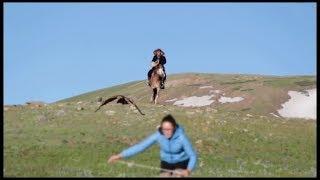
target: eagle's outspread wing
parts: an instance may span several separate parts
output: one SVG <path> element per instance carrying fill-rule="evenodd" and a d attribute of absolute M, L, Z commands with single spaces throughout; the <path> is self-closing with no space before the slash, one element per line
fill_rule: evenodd
<path fill-rule="evenodd" d="M 94 111 L 96 112 L 103 106 L 110 102 L 111 102 L 118 98 L 118 95 L 114 96 L 113 96 L 109 98 L 102 102 L 102 104 Z"/>
<path fill-rule="evenodd" d="M 132 99 L 125 97 L 126 101 L 134 105 L 138 111 L 139 111 L 141 115 L 145 115 L 145 114 L 141 112 L 141 111 L 138 107 L 133 101 Z"/>
<path fill-rule="evenodd" d="M 102 103 L 95 112 L 97 112 L 102 106 L 107 104 L 108 103 L 115 100 L 116 99 L 118 99 L 117 103 L 125 104 L 129 104 L 129 103 L 135 106 L 135 108 L 139 111 L 141 115 L 146 115 L 143 113 L 142 112 L 134 102 L 133 100 L 129 98 L 124 96 L 125 95 L 116 95 L 114 96 L 113 96 L 102 102 Z"/>

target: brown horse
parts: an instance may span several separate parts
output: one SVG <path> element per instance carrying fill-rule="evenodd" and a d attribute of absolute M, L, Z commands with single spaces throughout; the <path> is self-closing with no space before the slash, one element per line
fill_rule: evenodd
<path fill-rule="evenodd" d="M 152 62 L 151 66 L 155 68 L 154 69 L 151 75 L 150 82 L 150 86 L 153 92 L 152 96 L 151 97 L 151 102 L 154 102 L 152 103 L 157 104 L 157 100 L 159 95 L 161 80 L 165 75 L 163 70 L 163 66 L 158 62 L 160 61 L 154 61 L 156 62 Z"/>

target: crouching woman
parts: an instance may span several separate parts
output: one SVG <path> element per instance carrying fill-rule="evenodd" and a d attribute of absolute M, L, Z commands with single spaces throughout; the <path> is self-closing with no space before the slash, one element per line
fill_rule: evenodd
<path fill-rule="evenodd" d="M 126 159 L 139 153 L 143 151 L 151 146 L 157 142 L 159 144 L 160 148 L 161 169 L 160 176 L 181 176 L 185 177 L 190 176 L 195 167 L 197 160 L 197 155 L 184 131 L 183 127 L 176 123 L 175 119 L 171 115 L 167 115 L 162 119 L 161 124 L 157 131 L 142 141 L 124 150 L 120 153 L 116 155 L 112 155 L 108 160 L 108 163 L 112 163 L 118 160 L 122 159 Z"/>

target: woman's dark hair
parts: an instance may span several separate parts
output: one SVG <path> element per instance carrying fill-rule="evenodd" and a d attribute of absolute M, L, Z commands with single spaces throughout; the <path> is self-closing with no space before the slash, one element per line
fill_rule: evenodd
<path fill-rule="evenodd" d="M 174 132 L 178 126 L 178 124 L 177 124 L 175 119 L 174 118 L 171 114 L 169 114 L 164 117 L 163 118 L 161 122 L 161 125 L 159 129 L 160 133 L 162 133 L 162 124 L 165 122 L 170 122 L 174 128 Z"/>

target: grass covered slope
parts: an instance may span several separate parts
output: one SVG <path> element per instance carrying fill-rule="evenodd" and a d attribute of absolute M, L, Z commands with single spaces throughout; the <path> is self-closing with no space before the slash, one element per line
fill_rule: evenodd
<path fill-rule="evenodd" d="M 160 93 L 160 105 L 153 105 L 148 102 L 150 97 L 150 89 L 140 81 L 133 82 L 80 95 L 38 108 L 31 108 L 27 106 L 11 108 L 4 112 L 4 176 L 57 176 L 138 177 L 159 176 L 158 170 L 149 170 L 137 167 L 131 167 L 118 163 L 111 165 L 106 163 L 107 157 L 120 151 L 138 142 L 155 131 L 162 117 L 170 112 L 184 128 L 199 156 L 197 167 L 191 176 L 210 177 L 241 177 L 245 176 L 298 177 L 305 176 L 312 177 L 316 176 L 316 122 L 312 120 L 278 118 L 268 114 L 287 98 L 286 90 L 294 90 L 298 91 L 315 87 L 315 77 L 270 77 L 238 75 L 202 74 L 190 74 L 168 75 L 167 88 Z M 228 96 L 238 96 L 247 97 L 248 101 L 222 104 L 216 102 L 209 106 L 194 108 L 187 108 L 174 106 L 164 100 L 186 97 L 194 95 L 200 96 L 208 93 L 208 89 L 199 89 L 200 86 L 212 85 L 216 89 L 222 90 Z M 97 97 L 108 97 L 116 94 L 128 95 L 133 98 L 141 109 L 146 115 L 142 116 L 128 106 L 116 104 L 109 104 L 103 107 L 97 113 L 93 112 L 99 105 L 96 101 Z M 159 147 L 155 145 L 143 153 L 129 159 L 137 163 L 155 167 L 159 167 Z M 80 105 L 84 110 L 76 110 Z"/>
<path fill-rule="evenodd" d="M 270 113 L 278 114 L 277 110 L 281 108 L 281 104 L 285 103 L 290 97 L 288 94 L 288 90 L 302 92 L 308 89 L 316 88 L 316 76 L 283 76 L 285 77 L 275 76 L 247 75 L 239 74 L 216 74 L 194 73 L 186 73 L 184 74 L 176 74 L 167 76 L 166 89 L 160 91 L 159 104 L 172 105 L 174 102 L 166 102 L 167 100 L 174 99 L 181 99 L 192 96 L 202 96 L 212 94 L 209 90 L 218 90 L 222 93 L 216 94 L 214 98 L 215 102 L 208 107 L 229 111 L 238 111 L 240 110 L 262 115 L 270 115 Z M 150 103 L 149 102 L 151 95 L 151 89 L 143 83 L 145 81 L 136 81 L 83 94 L 56 102 L 59 103 L 68 103 L 81 101 L 96 102 L 97 98 L 100 97 L 106 98 L 113 95 L 122 94 L 130 97 L 138 104 Z M 223 104 L 219 103 L 219 98 L 222 96 L 233 97 L 242 97 L 245 99 L 238 103 L 227 103 Z M 210 88 L 200 88 L 206 86 L 213 86 Z"/>

